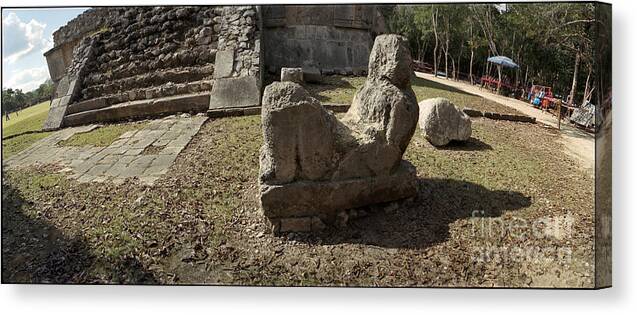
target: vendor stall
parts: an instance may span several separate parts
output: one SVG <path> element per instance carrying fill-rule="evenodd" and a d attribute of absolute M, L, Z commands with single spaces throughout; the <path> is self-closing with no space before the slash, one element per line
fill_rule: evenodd
<path fill-rule="evenodd" d="M 530 104 L 535 105 L 533 106 L 546 110 L 556 107 L 554 105 L 557 100 L 554 96 L 551 87 L 544 86 L 538 85 L 533 85 L 529 91 L 527 98 Z"/>
<path fill-rule="evenodd" d="M 503 81 L 502 76 L 502 67 L 511 68 L 518 68 L 519 66 L 508 57 L 504 56 L 494 56 L 487 59 L 487 62 L 495 64 L 497 67 L 498 75 L 497 79 L 492 77 L 488 75 L 482 77 L 481 82 L 482 86 L 494 88 L 498 93 L 503 86 L 512 92 L 513 88 L 508 82 Z"/>

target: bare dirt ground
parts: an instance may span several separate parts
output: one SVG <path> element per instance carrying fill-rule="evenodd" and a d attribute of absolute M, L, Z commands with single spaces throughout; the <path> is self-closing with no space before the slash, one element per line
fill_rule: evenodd
<path fill-rule="evenodd" d="M 473 119 L 473 136 L 467 143 L 451 145 L 445 149 L 435 149 L 417 131 L 404 157 L 417 167 L 420 191 L 413 199 L 351 211 L 347 227 L 330 228 L 319 234 L 293 234 L 277 237 L 268 232 L 259 209 L 257 180 L 261 139 L 260 116 L 208 120 L 164 176 L 152 186 L 144 186 L 136 179 L 128 179 L 123 183 L 79 183 L 58 173 L 60 166 L 47 165 L 3 172 L 2 191 L 2 276 L 4 282 L 35 283 L 124 283 L 355 286 L 593 287 L 593 181 L 561 147 L 558 130 L 545 128 L 540 125 L 481 119 Z"/>
<path fill-rule="evenodd" d="M 526 102 L 498 95 L 486 89 L 482 89 L 478 86 L 473 86 L 465 82 L 460 81 L 448 80 L 444 78 L 435 77 L 431 74 L 416 72 L 417 76 L 423 78 L 483 97 L 483 98 L 505 105 L 518 111 L 528 116 L 535 117 L 538 122 L 554 128 L 558 126 L 557 118 L 549 113 L 534 108 Z M 595 150 L 594 146 L 595 142 L 594 135 L 585 131 L 579 129 L 563 121 L 561 125 L 560 141 L 564 146 L 565 152 L 573 157 L 585 169 L 592 175 L 594 168 L 594 158 Z"/>

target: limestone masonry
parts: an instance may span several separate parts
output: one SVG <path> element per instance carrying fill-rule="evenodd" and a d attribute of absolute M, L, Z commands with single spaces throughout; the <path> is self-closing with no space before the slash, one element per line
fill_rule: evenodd
<path fill-rule="evenodd" d="M 320 230 L 326 225 L 334 224 L 342 211 L 376 203 L 393 201 L 414 196 L 417 191 L 416 172 L 414 166 L 401 159 L 417 126 L 419 108 L 410 82 L 412 61 L 406 38 L 395 35 L 382 35 L 377 37 L 369 58 L 369 74 L 364 86 L 356 94 L 349 110 L 341 120 L 327 110 L 299 84 L 289 81 L 275 82 L 266 87 L 263 99 L 262 126 L 264 143 L 261 149 L 260 162 L 260 200 L 265 216 L 271 221 L 274 233 Z"/>
<path fill-rule="evenodd" d="M 300 67 L 309 79 L 316 75 L 338 73 L 346 74 L 365 73 L 374 36 L 384 30 L 382 19 L 375 6 L 363 5 L 339 5 L 333 6 L 227 6 L 101 7 L 88 10 L 54 33 L 54 48 L 45 53 L 51 77 L 56 85 L 56 91 L 44 129 L 50 130 L 61 127 L 142 117 L 180 112 L 196 112 L 255 107 L 260 106 L 265 71 L 278 73 L 282 67 Z"/>

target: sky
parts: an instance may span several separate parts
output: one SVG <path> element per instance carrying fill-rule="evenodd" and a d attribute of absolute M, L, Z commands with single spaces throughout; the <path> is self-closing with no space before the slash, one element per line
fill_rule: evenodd
<path fill-rule="evenodd" d="M 56 8 L 46 9 L 2 9 L 2 88 L 21 89 L 24 93 L 35 89 L 50 77 L 44 53 L 53 47 L 53 32 L 89 8 Z"/>

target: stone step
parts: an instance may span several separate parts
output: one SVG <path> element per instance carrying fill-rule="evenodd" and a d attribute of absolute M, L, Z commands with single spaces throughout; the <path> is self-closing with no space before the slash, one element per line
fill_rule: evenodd
<path fill-rule="evenodd" d="M 230 117 L 241 116 L 260 115 L 261 111 L 261 106 L 250 106 L 252 107 L 234 108 L 225 108 L 211 109 L 207 111 L 208 117 L 213 118 Z"/>
<path fill-rule="evenodd" d="M 164 85 L 168 83 L 179 84 L 183 84 L 198 81 L 210 81 L 213 71 L 201 69 L 169 69 L 171 70 L 160 71 L 113 80 L 105 80 L 105 82 L 87 82 L 88 84 L 81 89 L 89 97 L 100 96 L 119 93 L 119 91 L 126 91 L 136 89 L 145 89 L 149 87 L 156 87 Z"/>
<path fill-rule="evenodd" d="M 110 106 L 107 102 L 107 98 L 101 97 L 103 98 L 97 98 L 79 102 L 71 104 L 67 107 L 66 115 L 69 115 L 81 112 L 99 109 Z"/>
<path fill-rule="evenodd" d="M 211 88 L 211 82 L 206 80 L 178 83 L 177 84 L 170 82 L 160 85 L 154 86 L 150 85 L 147 87 L 139 89 L 124 89 L 112 94 L 101 93 L 97 93 L 98 97 L 95 97 L 105 99 L 106 104 L 109 105 L 120 103 L 136 101 L 140 100 L 167 97 L 175 95 L 193 94 L 205 92 L 209 91 Z"/>
<path fill-rule="evenodd" d="M 75 126 L 98 122 L 110 122 L 130 119 L 151 117 L 182 112 L 205 112 L 208 108 L 210 92 L 202 93 L 190 94 L 143 100 L 121 103 L 105 107 L 78 112 L 65 116 L 63 122 L 64 126 Z"/>
<path fill-rule="evenodd" d="M 210 109 L 207 112 L 208 117 L 213 118 L 231 117 L 240 116 L 261 115 L 261 106 L 252 106 L 250 107 L 224 108 Z M 347 112 L 351 105 L 346 104 L 328 103 L 322 103 L 323 107 L 334 112 L 338 113 L 342 113 Z"/>

